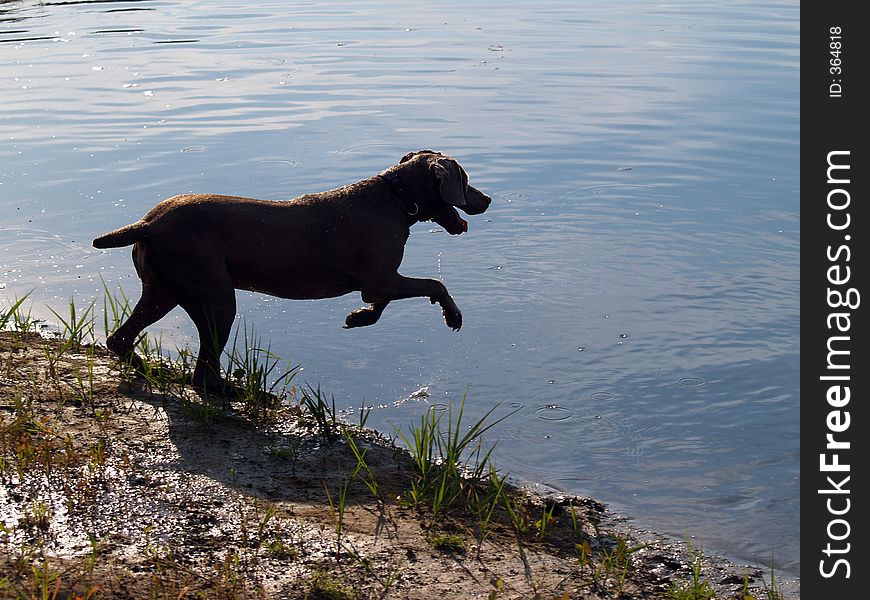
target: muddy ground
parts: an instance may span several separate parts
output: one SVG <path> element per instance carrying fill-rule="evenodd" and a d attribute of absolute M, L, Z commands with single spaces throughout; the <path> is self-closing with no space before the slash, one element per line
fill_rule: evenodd
<path fill-rule="evenodd" d="M 289 405 L 272 424 L 246 416 L 236 407 L 216 409 L 224 401 L 204 400 L 188 389 L 159 389 L 132 375 L 100 347 L 80 346 L 63 349 L 60 342 L 32 334 L 0 333 L 0 598 L 556 598 L 668 598 L 692 581 L 692 558 L 684 544 L 651 534 L 627 533 L 599 502 L 586 498 L 540 498 L 518 487 L 510 490 L 521 519 L 517 522 L 499 505 L 485 528 L 482 517 L 454 509 L 433 517 L 431 509 L 409 507 L 408 492 L 415 473 L 410 456 L 373 432 L 354 431 L 372 475 L 353 473 L 359 463 L 344 440 L 325 441 L 300 408 Z M 766 598 L 759 569 L 703 556 L 700 583 L 716 598 L 744 598 L 745 584 L 754 598 Z M 539 530 L 545 512 L 552 514 L 543 533 Z M 342 485 L 349 480 L 343 506 L 341 510 Z M 364 483 L 375 480 L 377 495 Z"/>

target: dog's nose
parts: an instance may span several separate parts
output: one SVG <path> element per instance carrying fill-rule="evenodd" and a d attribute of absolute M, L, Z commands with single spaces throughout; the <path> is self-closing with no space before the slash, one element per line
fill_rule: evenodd
<path fill-rule="evenodd" d="M 468 186 L 468 189 L 466 193 L 466 198 L 468 201 L 467 206 L 463 206 L 462 209 L 468 214 L 479 214 L 487 210 L 492 202 L 492 198 L 478 189 Z"/>

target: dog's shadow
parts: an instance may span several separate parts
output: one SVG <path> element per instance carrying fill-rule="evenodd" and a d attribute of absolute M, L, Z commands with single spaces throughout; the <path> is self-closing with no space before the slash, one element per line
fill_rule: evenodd
<path fill-rule="evenodd" d="M 363 478 L 370 478 L 365 469 L 355 472 L 361 463 L 347 442 L 340 435 L 331 440 L 324 439 L 315 431 L 300 425 L 300 417 L 289 410 L 284 420 L 266 425 L 257 423 L 230 409 L 221 411 L 219 415 L 203 416 L 205 404 L 197 405 L 196 401 L 157 393 L 134 381 L 131 385 L 123 384 L 120 392 L 140 408 L 137 419 L 166 419 L 168 427 L 168 438 L 164 443 L 151 432 L 149 461 L 156 471 L 200 475 L 248 495 L 274 501 L 317 504 L 328 502 L 327 491 L 333 498 L 344 482 L 353 482 L 347 501 L 372 501 L 372 496 L 364 484 Z M 396 494 L 407 488 L 412 469 L 410 456 L 381 440 L 372 432 L 361 433 L 353 436 L 359 450 L 364 452 L 364 462 L 382 493 Z M 200 402 L 222 402 L 219 398 Z"/>

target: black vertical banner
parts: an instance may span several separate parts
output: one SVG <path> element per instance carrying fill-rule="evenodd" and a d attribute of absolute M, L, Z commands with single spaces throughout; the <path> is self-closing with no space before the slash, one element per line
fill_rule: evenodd
<path fill-rule="evenodd" d="M 870 506 L 870 471 L 867 467 L 870 437 L 868 382 L 870 375 L 870 334 L 866 325 L 870 301 L 867 272 L 870 268 L 866 248 L 870 230 L 868 185 L 870 166 L 868 162 L 870 98 L 866 92 L 870 71 L 870 58 L 867 51 L 870 24 L 858 14 L 861 3 L 839 0 L 801 5 L 801 481 L 801 598 L 811 599 L 866 599 L 870 582 L 870 537 L 865 523 Z"/>

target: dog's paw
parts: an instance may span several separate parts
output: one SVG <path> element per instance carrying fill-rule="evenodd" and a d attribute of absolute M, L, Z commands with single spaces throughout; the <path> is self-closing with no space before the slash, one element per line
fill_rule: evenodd
<path fill-rule="evenodd" d="M 149 374 L 149 369 L 144 360 L 132 351 L 131 350 L 128 354 L 119 356 L 119 360 L 125 369 L 131 369 L 132 371 L 140 376 L 144 376 Z"/>
<path fill-rule="evenodd" d="M 244 390 L 238 385 L 221 377 L 212 376 L 204 377 L 194 375 L 193 384 L 204 398 L 210 398 L 221 399 L 227 402 L 231 400 L 240 398 L 244 396 Z"/>
<path fill-rule="evenodd" d="M 350 313 L 347 317 L 343 327 L 346 329 L 371 325 L 375 323 L 380 315 L 368 308 L 361 308 Z"/>
<path fill-rule="evenodd" d="M 455 331 L 461 330 L 462 322 L 462 316 L 458 309 L 454 311 L 449 311 L 445 309 L 442 311 L 446 323 L 449 327 Z"/>

